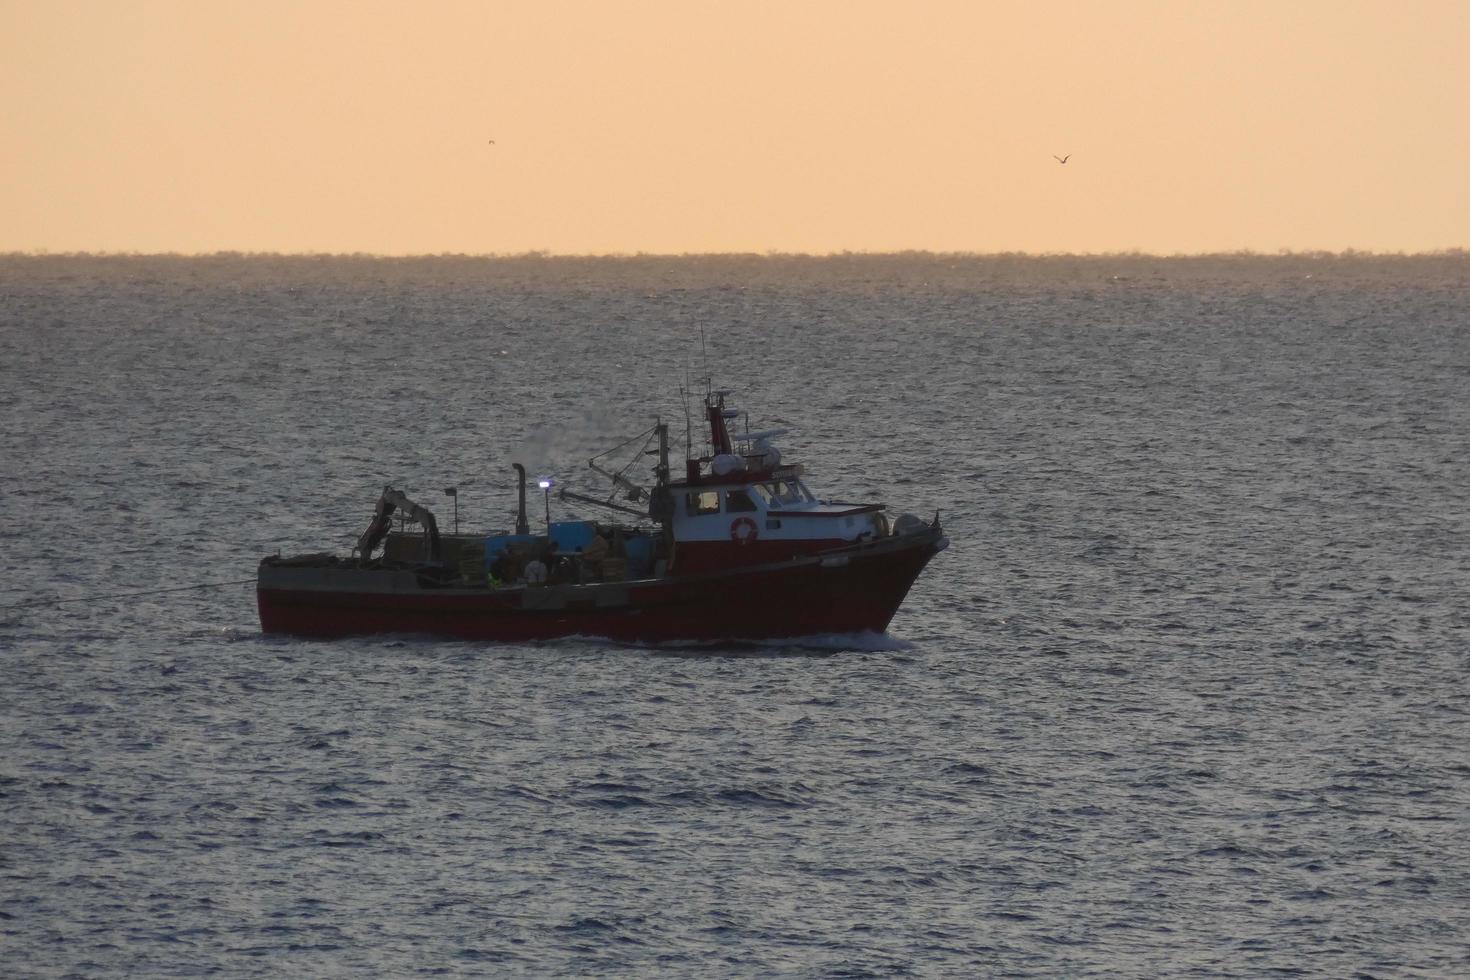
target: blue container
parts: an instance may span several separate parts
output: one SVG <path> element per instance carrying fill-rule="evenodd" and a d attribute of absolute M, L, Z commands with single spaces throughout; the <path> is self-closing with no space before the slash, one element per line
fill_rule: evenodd
<path fill-rule="evenodd" d="M 640 577 L 648 573 L 652 566 L 654 547 L 654 541 L 652 537 L 647 535 L 628 535 L 624 541 L 625 551 L 630 577 Z"/>
<path fill-rule="evenodd" d="M 550 536 L 560 554 L 568 554 L 580 552 L 591 542 L 595 534 L 595 526 L 593 522 L 581 521 L 569 521 L 565 522 L 553 522 L 550 526 Z"/>

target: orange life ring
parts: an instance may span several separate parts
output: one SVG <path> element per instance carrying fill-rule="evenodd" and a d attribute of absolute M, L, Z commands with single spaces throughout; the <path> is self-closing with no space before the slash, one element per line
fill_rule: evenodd
<path fill-rule="evenodd" d="M 758 536 L 758 528 L 754 520 L 748 517 L 739 517 L 732 521 L 730 528 L 730 534 L 733 541 L 740 544 L 748 544 L 755 541 Z M 746 529 L 743 534 L 741 529 Z"/>

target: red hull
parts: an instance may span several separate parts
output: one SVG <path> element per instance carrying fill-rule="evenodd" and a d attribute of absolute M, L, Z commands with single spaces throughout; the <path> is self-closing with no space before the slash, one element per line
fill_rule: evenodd
<path fill-rule="evenodd" d="M 326 638 L 385 633 L 416 633 L 475 640 L 515 642 L 581 635 L 631 642 L 707 641 L 786 638 L 823 634 L 884 630 L 926 563 L 948 543 L 937 533 L 897 538 L 776 564 L 634 582 L 519 588 L 500 590 L 419 587 L 408 573 L 340 568 L 327 571 L 262 565 L 257 591 L 262 630 L 266 632 Z"/>

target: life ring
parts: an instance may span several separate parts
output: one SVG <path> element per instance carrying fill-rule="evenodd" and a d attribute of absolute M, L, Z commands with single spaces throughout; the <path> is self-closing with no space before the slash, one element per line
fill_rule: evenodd
<path fill-rule="evenodd" d="M 754 520 L 748 517 L 739 517 L 732 521 L 730 528 L 731 541 L 741 544 L 748 544 L 755 541 L 758 536 L 758 528 Z"/>

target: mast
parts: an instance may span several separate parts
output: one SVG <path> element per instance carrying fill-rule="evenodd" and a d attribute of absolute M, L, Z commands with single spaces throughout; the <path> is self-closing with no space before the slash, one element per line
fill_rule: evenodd
<path fill-rule="evenodd" d="M 724 455 L 733 453 L 733 446 L 725 418 L 724 391 L 717 391 L 706 396 L 706 412 L 711 432 L 712 451 L 714 455 Z"/>
<path fill-rule="evenodd" d="M 655 427 L 658 438 L 658 463 L 654 469 L 656 480 L 649 498 L 648 512 L 650 517 L 664 526 L 666 535 L 670 532 L 673 507 L 673 498 L 669 486 L 670 467 L 669 462 L 668 426 L 660 420 Z"/>
<path fill-rule="evenodd" d="M 660 420 L 655 426 L 658 439 L 658 464 L 655 468 L 656 485 L 666 485 L 669 477 L 669 461 L 668 426 Z"/>

